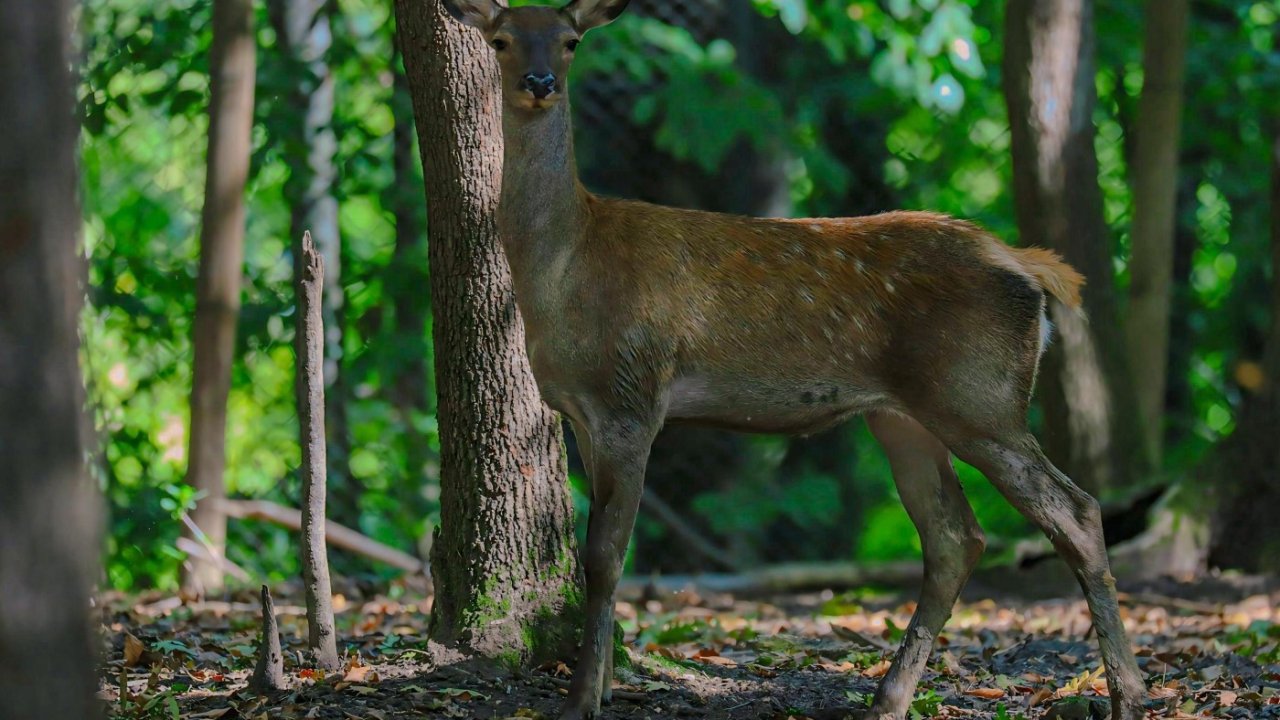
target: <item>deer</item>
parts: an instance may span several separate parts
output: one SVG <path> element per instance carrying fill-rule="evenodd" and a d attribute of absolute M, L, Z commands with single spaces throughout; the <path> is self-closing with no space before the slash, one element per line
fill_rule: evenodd
<path fill-rule="evenodd" d="M 1011 247 L 972 223 L 932 212 L 898 211 L 852 218 L 753 218 L 674 208 L 591 194 L 578 179 L 570 118 L 568 72 L 583 35 L 618 18 L 630 0 L 574 0 L 566 5 L 506 7 L 493 0 L 441 0 L 450 17 L 482 34 L 499 67 L 504 159 L 497 222 L 534 379 L 543 401 L 570 421 L 587 472 L 590 494 L 586 546 L 581 553 L 586 587 L 584 628 L 562 720 L 594 718 L 611 698 L 615 593 L 642 492 L 646 464 L 655 435 L 667 423 L 694 423 L 750 432 L 808 434 L 861 414 L 888 458 L 896 487 L 921 540 L 925 572 L 915 613 L 865 718 L 903 720 L 937 638 L 985 547 L 985 539 L 952 466 L 953 455 L 978 468 L 1009 502 L 1043 531 L 1078 578 L 1089 607 L 1106 671 L 1114 720 L 1143 718 L 1144 683 L 1125 631 L 1102 534 L 1099 504 L 1050 462 L 1025 423 L 1033 387 L 1051 329 L 1046 313 L 1050 301 L 1080 313 L 1082 277 L 1049 249 Z"/>

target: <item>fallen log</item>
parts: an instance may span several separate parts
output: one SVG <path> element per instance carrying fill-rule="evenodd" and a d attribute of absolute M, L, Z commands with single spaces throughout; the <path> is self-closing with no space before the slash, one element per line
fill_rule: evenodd
<path fill-rule="evenodd" d="M 710 573 L 694 575 L 642 576 L 624 577 L 618 587 L 620 596 L 630 599 L 647 596 L 675 593 L 686 590 L 741 595 L 759 595 L 821 589 L 840 590 L 870 585 L 909 586 L 918 584 L 923 576 L 922 562 L 917 561 L 876 564 L 863 564 L 847 562 L 810 563 L 786 563 L 734 574 Z"/>
<path fill-rule="evenodd" d="M 325 531 L 327 545 L 363 556 L 410 573 L 426 573 L 427 569 L 424 563 L 414 556 L 381 543 L 345 526 L 330 520 L 326 520 Z M 299 532 L 302 525 L 300 510 L 264 500 L 224 499 L 218 503 L 227 516 L 239 519 L 252 519 L 270 522 Z"/>

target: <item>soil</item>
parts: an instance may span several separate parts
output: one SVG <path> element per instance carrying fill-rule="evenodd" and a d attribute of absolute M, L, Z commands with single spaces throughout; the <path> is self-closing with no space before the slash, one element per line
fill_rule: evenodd
<path fill-rule="evenodd" d="M 246 689 L 260 632 L 258 602 L 250 589 L 223 602 L 191 602 L 160 596 L 101 598 L 105 649 L 100 696 L 114 718 L 315 718 L 348 719 L 556 717 L 572 675 L 571 660 L 524 670 L 462 657 L 426 641 L 430 599 L 399 583 L 363 593 L 354 585 L 335 599 L 346 669 L 329 675 L 311 669 L 304 655 L 306 628 L 296 587 L 275 590 L 284 648 L 287 690 L 260 698 Z M 699 595 L 693 591 L 617 604 L 631 662 L 615 679 L 614 702 L 602 709 L 601 718 L 833 719 L 859 716 L 871 698 L 915 606 L 904 594 L 862 591 L 840 594 L 821 592 L 762 598 Z M 1029 600 L 969 594 L 958 607 L 942 635 L 911 712 L 918 718 L 1107 718 L 1105 685 L 1086 607 L 1080 598 Z M 1211 579 L 1189 584 L 1168 582 L 1132 589 L 1122 599 L 1125 620 L 1149 688 L 1149 718 L 1280 718 L 1280 592 L 1265 580 Z"/>

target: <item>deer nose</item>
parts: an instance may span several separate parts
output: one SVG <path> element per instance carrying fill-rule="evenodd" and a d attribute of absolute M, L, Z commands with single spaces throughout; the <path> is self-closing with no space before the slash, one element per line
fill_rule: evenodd
<path fill-rule="evenodd" d="M 539 99 L 545 98 L 555 90 L 555 76 L 550 73 L 527 73 L 523 79 L 523 87 Z"/>

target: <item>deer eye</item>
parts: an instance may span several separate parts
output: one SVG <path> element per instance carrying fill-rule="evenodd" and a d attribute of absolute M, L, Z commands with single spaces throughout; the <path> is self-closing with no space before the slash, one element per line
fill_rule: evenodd
<path fill-rule="evenodd" d="M 581 42 L 577 39 L 572 39 L 565 42 L 565 48 L 570 52 L 574 52 L 579 44 Z"/>
<path fill-rule="evenodd" d="M 499 51 L 506 49 L 508 47 L 508 43 L 506 40 L 499 38 L 495 38 L 491 43 L 494 48 Z"/>

